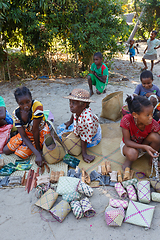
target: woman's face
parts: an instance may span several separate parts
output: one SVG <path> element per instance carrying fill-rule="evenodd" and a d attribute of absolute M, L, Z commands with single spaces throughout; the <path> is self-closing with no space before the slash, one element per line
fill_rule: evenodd
<path fill-rule="evenodd" d="M 28 111 L 30 110 L 32 103 L 32 99 L 29 95 L 25 95 L 20 97 L 17 99 L 17 102 L 21 110 L 29 112 Z"/>
<path fill-rule="evenodd" d="M 69 100 L 70 107 L 70 111 L 73 113 L 76 113 L 77 116 L 79 116 L 85 108 L 86 107 L 86 103 L 85 102 L 81 102 L 76 100 Z"/>

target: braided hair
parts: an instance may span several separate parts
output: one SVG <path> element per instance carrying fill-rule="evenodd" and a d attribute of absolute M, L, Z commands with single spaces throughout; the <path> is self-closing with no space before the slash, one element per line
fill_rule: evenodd
<path fill-rule="evenodd" d="M 17 102 L 18 104 L 18 98 L 24 96 L 29 95 L 31 98 L 32 100 L 32 96 L 30 91 L 27 87 L 23 86 L 24 87 L 20 87 L 15 90 L 14 95 Z"/>
<path fill-rule="evenodd" d="M 142 96 L 134 96 L 132 99 L 132 96 L 127 96 L 126 100 L 125 101 L 127 102 L 129 111 L 130 111 L 130 113 L 134 112 L 138 114 L 142 112 L 143 112 L 143 108 L 145 107 L 152 106 L 152 104 L 146 97 Z"/>

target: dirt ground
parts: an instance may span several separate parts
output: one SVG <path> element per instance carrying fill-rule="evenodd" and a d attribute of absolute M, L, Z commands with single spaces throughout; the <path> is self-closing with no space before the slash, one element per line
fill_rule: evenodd
<path fill-rule="evenodd" d="M 158 239 L 160 232 L 160 203 L 152 203 L 150 204 L 156 206 L 152 224 L 150 229 L 146 231 L 143 227 L 136 226 L 125 223 L 119 228 L 108 227 L 105 222 L 104 215 L 104 211 L 110 196 L 117 197 L 117 196 L 113 188 L 109 187 L 101 187 L 94 190 L 94 194 L 91 200 L 93 206 L 97 212 L 96 216 L 90 219 L 83 218 L 83 219 L 77 221 L 73 214 L 69 214 L 63 223 L 53 222 L 47 222 L 42 219 L 39 214 L 33 211 L 33 205 L 36 201 L 34 190 L 28 194 L 24 191 L 24 188 L 4 189 L 0 189 L 0 231 L 1 235 L 0 239 L 5 240 L 25 240 L 32 239 L 36 240 L 41 239 L 45 240 L 49 239 L 64 240 L 72 239 L 77 240 L 96 239 L 101 240 L 105 238 L 109 240 L 116 239 L 121 239 L 126 240 L 139 238 L 147 240 L 152 239 Z M 0 94 L 5 100 L 6 106 L 10 114 L 17 106 L 13 93 L 16 88 L 21 85 L 25 85 L 31 90 L 33 98 L 42 102 L 45 110 L 50 109 L 54 116 L 55 127 L 68 120 L 71 114 L 69 108 L 69 101 L 62 96 L 68 95 L 74 88 L 81 88 L 88 89 L 87 79 L 55 79 L 41 80 L 26 81 L 7 83 L 0 83 Z M 140 82 L 139 78 L 143 64 L 141 60 L 145 46 L 145 43 L 139 45 L 139 50 L 140 54 L 136 55 L 134 64 L 130 64 L 129 59 L 129 55 L 126 54 L 117 56 L 113 61 L 112 67 L 110 71 L 110 76 L 106 94 L 98 95 L 95 93 L 91 98 L 96 102 L 91 104 L 92 111 L 100 117 L 101 112 L 102 100 L 107 94 L 117 91 L 123 91 L 124 105 L 127 94 L 133 94 L 135 87 Z M 160 74 L 160 64 L 158 64 L 153 68 L 154 83 L 160 88 L 160 77 L 156 77 Z M 106 123 L 110 120 L 100 118 L 100 123 Z M 44 212 L 43 215 L 51 220 L 54 220 Z M 129 81 L 122 81 L 123 78 L 127 78 Z M 148 60 L 148 66 L 150 70 L 150 63 Z M 157 52 L 160 59 L 160 51 Z"/>

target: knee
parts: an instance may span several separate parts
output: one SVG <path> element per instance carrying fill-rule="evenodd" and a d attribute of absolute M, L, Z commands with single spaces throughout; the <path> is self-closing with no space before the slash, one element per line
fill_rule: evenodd
<path fill-rule="evenodd" d="M 126 156 L 129 161 L 133 161 L 137 160 L 138 156 L 138 150 L 134 149 L 135 148 L 132 148 L 128 149 Z"/>
<path fill-rule="evenodd" d="M 160 135 L 157 133 L 151 132 L 153 133 L 150 133 L 149 137 L 151 142 L 154 143 L 159 144 L 160 146 Z"/>
<path fill-rule="evenodd" d="M 3 153 L 7 155 L 11 154 L 10 153 L 10 150 L 8 148 L 6 144 L 3 149 Z"/>
<path fill-rule="evenodd" d="M 88 81 L 91 81 L 91 77 L 92 76 L 88 75 Z"/>

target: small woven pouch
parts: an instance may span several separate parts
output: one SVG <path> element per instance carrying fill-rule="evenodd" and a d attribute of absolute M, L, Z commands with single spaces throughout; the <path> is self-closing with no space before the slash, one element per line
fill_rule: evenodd
<path fill-rule="evenodd" d="M 160 193 L 154 192 L 152 192 L 151 195 L 152 201 L 160 202 Z"/>
<path fill-rule="evenodd" d="M 134 185 L 130 185 L 126 187 L 129 199 L 133 201 L 137 201 L 137 195 L 134 187 L 132 186 Z"/>
<path fill-rule="evenodd" d="M 85 183 L 81 181 L 80 181 L 77 188 L 77 191 L 81 193 L 86 195 L 87 197 L 91 197 L 93 194 L 93 190 L 90 186 Z"/>
<path fill-rule="evenodd" d="M 77 156 L 80 155 L 80 154 L 82 150 L 81 145 L 81 141 L 80 137 L 78 137 L 73 133 L 75 132 L 65 132 L 67 133 L 63 133 L 62 136 L 62 142 L 65 146 L 69 154 Z"/>
<path fill-rule="evenodd" d="M 96 212 L 95 211 L 92 206 L 88 198 L 86 196 L 84 199 L 80 200 L 80 204 L 81 204 L 84 215 L 84 216 L 89 218 L 94 216 Z"/>
<path fill-rule="evenodd" d="M 77 219 L 79 219 L 83 217 L 84 215 L 83 216 L 83 211 L 81 205 L 79 201 L 72 201 L 70 204 L 71 208 L 73 212 L 73 213 Z"/>
<path fill-rule="evenodd" d="M 145 227 L 150 228 L 151 222 L 152 220 L 155 207 L 150 205 L 137 202 L 133 201 L 130 201 L 127 209 L 126 214 L 124 221 L 125 222 L 136 225 L 140 226 L 144 226 Z"/>
<path fill-rule="evenodd" d="M 160 181 L 159 180 L 155 180 L 151 179 L 150 181 L 151 185 L 155 190 L 156 192 L 160 193 Z"/>
<path fill-rule="evenodd" d="M 139 181 L 137 185 L 137 189 L 138 197 L 139 201 L 145 203 L 149 203 L 151 199 L 150 196 L 150 182 L 146 180 L 142 181 Z"/>
<path fill-rule="evenodd" d="M 58 197 L 58 193 L 55 192 L 51 189 L 50 189 L 45 193 L 41 196 L 41 197 L 35 204 L 35 205 L 40 207 L 46 210 L 49 210 L 53 205 Z"/>
<path fill-rule="evenodd" d="M 68 202 L 75 201 L 75 200 L 79 200 L 81 198 L 81 194 L 78 192 L 73 192 L 73 193 L 62 195 L 62 199 Z"/>
<path fill-rule="evenodd" d="M 67 201 L 63 200 L 61 201 L 49 211 L 52 215 L 58 222 L 62 223 L 63 221 L 71 210 L 71 208 Z"/>
<path fill-rule="evenodd" d="M 121 226 L 124 218 L 125 217 L 125 213 L 123 208 L 122 207 L 116 208 L 114 208 L 110 206 L 108 206 L 105 211 L 105 219 L 108 226 Z"/>
<path fill-rule="evenodd" d="M 123 187 L 125 188 L 129 185 L 134 185 L 134 186 L 137 190 L 137 184 L 138 180 L 135 178 L 125 181 L 122 182 Z"/>
<path fill-rule="evenodd" d="M 125 210 L 128 206 L 128 202 L 126 200 L 122 200 L 116 199 L 111 198 L 109 201 L 109 205 L 116 208 L 123 207 Z"/>
<path fill-rule="evenodd" d="M 119 182 L 115 184 L 115 189 L 120 197 L 120 198 L 124 199 L 127 197 L 127 193 L 126 190 L 125 190 L 120 182 Z"/>

